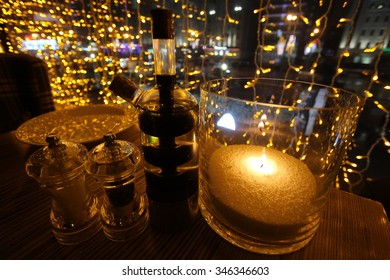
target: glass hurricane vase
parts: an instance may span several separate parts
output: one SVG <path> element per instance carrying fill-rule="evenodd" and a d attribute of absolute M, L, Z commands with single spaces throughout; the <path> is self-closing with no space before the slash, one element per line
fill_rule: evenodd
<path fill-rule="evenodd" d="M 319 225 L 326 203 L 329 191 L 334 185 L 335 179 L 352 136 L 355 130 L 359 114 L 364 104 L 364 99 L 353 93 L 339 89 L 311 83 L 272 79 L 232 79 L 210 80 L 202 85 L 200 103 L 200 207 L 205 220 L 218 234 L 231 243 L 250 251 L 268 254 L 283 254 L 298 250 L 310 241 Z"/>

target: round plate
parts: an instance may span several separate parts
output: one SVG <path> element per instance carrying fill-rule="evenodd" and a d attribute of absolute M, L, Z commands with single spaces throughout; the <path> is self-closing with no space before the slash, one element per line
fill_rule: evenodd
<path fill-rule="evenodd" d="M 18 127 L 15 134 L 17 139 L 25 143 L 35 145 L 46 145 L 45 139 L 48 134 L 55 133 L 61 140 L 82 143 L 87 143 L 101 140 L 105 133 L 110 132 L 116 134 L 123 131 L 131 126 L 137 119 L 137 112 L 134 107 L 126 108 L 126 107 L 107 105 L 91 105 L 87 106 L 81 106 L 70 109 L 50 112 L 36 117 L 27 121 Z"/>

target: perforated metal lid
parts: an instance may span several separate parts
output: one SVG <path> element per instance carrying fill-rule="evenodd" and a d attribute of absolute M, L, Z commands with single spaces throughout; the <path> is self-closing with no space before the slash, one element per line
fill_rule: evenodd
<path fill-rule="evenodd" d="M 103 136 L 104 143 L 98 145 L 91 150 L 88 154 L 87 160 L 85 164 L 86 171 L 100 180 L 109 181 L 120 180 L 129 176 L 135 172 L 137 167 L 141 160 L 141 153 L 138 147 L 134 144 L 130 142 L 122 140 L 116 140 L 116 135 L 109 133 Z"/>
<path fill-rule="evenodd" d="M 82 144 L 64 141 L 61 141 L 60 138 L 53 134 L 49 134 L 46 138 L 48 145 L 34 152 L 29 158 L 26 163 L 26 171 L 29 176 L 39 181 L 46 182 L 57 182 L 71 179 L 83 171 L 85 161 L 88 151 Z"/>

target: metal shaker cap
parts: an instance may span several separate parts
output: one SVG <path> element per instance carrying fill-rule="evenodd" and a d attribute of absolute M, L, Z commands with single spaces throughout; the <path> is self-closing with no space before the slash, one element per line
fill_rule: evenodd
<path fill-rule="evenodd" d="M 84 164 L 88 151 L 84 145 L 66 141 L 61 141 L 60 138 L 53 134 L 51 134 L 46 137 L 47 146 L 41 148 L 33 153 L 26 162 L 26 171 L 29 176 L 43 183 L 52 183 L 70 180 L 77 176 L 84 171 Z"/>
<path fill-rule="evenodd" d="M 88 154 L 87 160 L 85 164 L 86 170 L 89 173 L 99 180 L 112 182 L 124 179 L 133 174 L 136 170 L 141 160 L 141 153 L 138 147 L 134 144 L 130 142 L 122 140 L 117 140 L 115 134 L 109 133 L 103 136 L 104 143 L 98 145 L 92 149 Z"/>

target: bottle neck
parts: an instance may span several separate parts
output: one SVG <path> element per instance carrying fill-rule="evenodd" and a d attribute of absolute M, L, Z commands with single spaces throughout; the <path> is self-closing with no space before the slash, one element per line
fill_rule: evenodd
<path fill-rule="evenodd" d="M 116 75 L 110 84 L 108 88 L 116 95 L 131 103 L 136 106 L 141 97 L 144 93 L 145 92 L 141 89 L 131 81 L 121 75 Z"/>
<path fill-rule="evenodd" d="M 175 47 L 175 39 L 153 39 L 154 60 L 155 68 L 155 75 L 176 75 L 176 70 Z"/>

